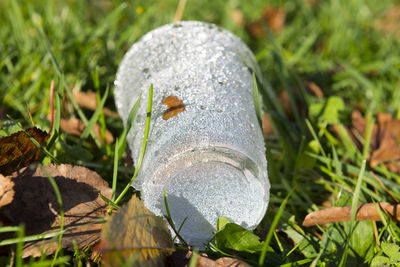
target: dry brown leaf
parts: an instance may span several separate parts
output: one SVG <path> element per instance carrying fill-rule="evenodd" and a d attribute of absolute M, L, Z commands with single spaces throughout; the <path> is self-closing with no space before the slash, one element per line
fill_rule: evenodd
<path fill-rule="evenodd" d="M 88 91 L 84 92 L 80 91 L 73 91 L 73 97 L 79 106 L 92 110 L 96 110 L 98 106 L 96 93 L 92 91 Z M 104 106 L 103 111 L 104 115 L 112 117 L 117 117 L 118 115 L 117 113 L 105 107 Z"/>
<path fill-rule="evenodd" d="M 233 22 L 236 26 L 241 27 L 244 25 L 244 17 L 243 13 L 240 9 L 234 8 L 233 8 L 228 11 L 231 18 Z"/>
<path fill-rule="evenodd" d="M 379 127 L 379 147 L 371 153 L 370 163 L 371 167 L 373 167 L 383 162 L 400 159 L 400 148 L 399 144 L 400 136 L 400 121 L 392 118 L 390 114 L 379 113 L 377 119 Z"/>
<path fill-rule="evenodd" d="M 288 118 L 292 120 L 294 118 L 294 114 L 292 106 L 290 102 L 290 97 L 287 91 L 286 90 L 282 90 L 279 95 L 278 97 L 278 101 L 283 108 L 284 111 Z M 262 123 L 263 133 L 265 136 L 272 135 L 274 133 L 272 125 L 267 114 L 263 113 Z"/>
<path fill-rule="evenodd" d="M 400 173 L 400 147 L 399 143 L 400 137 L 400 120 L 393 118 L 390 114 L 384 113 L 378 113 L 377 118 L 377 124 L 374 125 L 371 136 L 369 162 L 370 166 L 374 167 L 381 163 L 385 164 L 387 168 L 393 172 Z M 366 121 L 358 110 L 354 110 L 352 113 L 352 127 L 346 129 L 355 144 L 361 152 L 363 148 L 363 139 L 365 135 L 366 125 Z M 333 127 L 333 129 L 340 137 L 338 127 Z"/>
<path fill-rule="evenodd" d="M 387 9 L 379 20 L 375 22 L 375 26 L 377 29 L 382 31 L 387 34 L 393 34 L 398 38 L 400 38 L 400 5 L 398 4 Z"/>
<path fill-rule="evenodd" d="M 170 95 L 162 100 L 162 103 L 166 105 L 167 106 L 167 110 L 164 112 L 163 117 L 164 120 L 167 120 L 177 115 L 181 112 L 185 111 L 185 105 L 182 100 L 181 100 L 177 97 L 173 95 Z"/>
<path fill-rule="evenodd" d="M 64 164 L 60 165 L 50 164 L 43 166 L 54 179 L 57 184 L 61 195 L 64 214 L 64 227 L 67 231 L 63 236 L 61 246 L 68 249 L 73 249 L 73 240 L 76 240 L 79 250 L 92 245 L 99 240 L 102 223 L 95 223 L 105 215 L 106 203 L 99 197 L 99 193 L 110 199 L 112 192 L 107 183 L 97 173 L 84 167 Z M 10 177 L 14 184 L 15 196 L 13 201 L 8 205 L 2 208 L 3 215 L 16 225 L 24 223 L 26 227 L 26 235 L 43 234 L 53 232 L 59 230 L 60 226 L 60 211 L 54 190 L 50 183 L 47 175 L 39 166 L 34 168 L 32 165 L 14 172 Z M 55 252 L 58 243 L 54 240 L 49 240 L 25 243 L 22 257 L 33 256 L 39 256 L 43 253 L 50 254 Z"/>
<path fill-rule="evenodd" d="M 305 85 L 312 93 L 315 96 L 320 99 L 324 96 L 322 91 L 321 89 L 316 83 L 312 82 L 306 82 Z"/>
<path fill-rule="evenodd" d="M 34 128 L 29 128 L 24 131 L 21 131 L 14 133 L 11 135 L 0 139 L 0 173 L 4 175 L 9 175 L 14 171 L 20 168 L 27 166 L 32 163 L 36 161 L 40 158 L 41 154 L 41 150 L 30 140 L 30 136 L 36 140 L 40 145 L 44 146 L 49 136 L 47 132 L 43 131 L 36 127 L 32 127 Z"/>
<path fill-rule="evenodd" d="M 14 197 L 14 193 L 15 193 L 13 189 L 14 184 L 11 180 L 10 177 L 4 177 L 1 173 L 0 175 L 0 207 L 2 207 L 12 202 L 12 201 Z"/>
<path fill-rule="evenodd" d="M 263 133 L 265 136 L 269 136 L 274 134 L 274 131 L 272 125 L 268 116 L 266 113 L 263 113 L 262 122 L 262 129 Z"/>
<path fill-rule="evenodd" d="M 162 218 L 155 215 L 145 207 L 143 201 L 134 196 L 129 202 L 116 213 L 112 215 L 111 219 L 106 223 L 102 232 L 102 240 L 97 247 L 98 251 L 103 254 L 102 259 L 104 266 L 120 266 L 133 258 L 137 257 L 134 266 L 165 266 L 167 262 L 167 256 L 175 250 L 170 233 L 166 224 Z"/>
<path fill-rule="evenodd" d="M 197 258 L 196 267 L 224 267 L 224 266 L 209 258 L 204 255 L 199 255 Z"/>
<path fill-rule="evenodd" d="M 208 258 L 207 254 L 203 253 L 197 256 L 196 267 L 251 267 L 246 263 L 237 259 L 227 257 L 223 257 L 216 260 L 215 261 L 209 258 Z M 193 252 L 188 250 L 176 250 L 169 258 L 170 266 L 175 266 L 188 267 L 192 256 L 193 256 Z"/>
<path fill-rule="evenodd" d="M 81 136 L 85 128 L 85 125 L 80 119 L 74 118 L 67 119 L 61 118 L 60 123 L 61 129 L 65 132 L 72 135 Z M 93 127 L 93 130 L 98 139 L 103 143 L 103 139 L 101 136 L 100 130 L 100 126 L 96 123 Z M 108 143 L 112 143 L 114 142 L 114 138 L 112 134 L 107 129 L 106 131 L 106 142 Z"/>
<path fill-rule="evenodd" d="M 240 260 L 232 258 L 227 257 L 223 257 L 216 260 L 216 263 L 221 265 L 225 267 L 251 267 L 250 265 Z"/>
<path fill-rule="evenodd" d="M 248 30 L 253 37 L 257 38 L 261 37 L 265 35 L 265 30 L 263 24 L 265 23 L 272 32 L 276 34 L 280 34 L 284 28 L 286 13 L 286 11 L 283 7 L 267 6 L 266 5 L 260 19 L 247 25 Z"/>
<path fill-rule="evenodd" d="M 350 220 L 351 212 L 351 206 L 344 207 L 333 207 L 313 212 L 307 215 L 304 220 L 302 225 L 306 227 L 317 225 L 321 225 L 330 223 L 341 222 Z M 369 203 L 367 204 L 359 205 L 357 211 L 356 216 L 356 220 L 363 220 L 380 221 L 381 219 L 377 210 L 377 207 L 375 207 L 374 203 Z M 392 205 L 386 202 L 379 202 L 375 204 L 385 213 L 390 216 L 395 220 L 400 221 L 400 205 L 396 204 Z"/>

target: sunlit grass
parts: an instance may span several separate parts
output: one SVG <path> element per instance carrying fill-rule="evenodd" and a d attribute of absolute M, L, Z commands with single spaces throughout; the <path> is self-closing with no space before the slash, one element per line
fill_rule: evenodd
<path fill-rule="evenodd" d="M 187 1 L 182 17 L 185 20 L 202 20 L 215 23 L 230 30 L 243 39 L 253 50 L 259 62 L 263 78 L 254 76 L 254 83 L 261 95 L 262 104 L 256 101 L 259 118 L 261 105 L 270 119 L 275 135 L 266 139 L 271 189 L 270 206 L 264 219 L 256 231 L 266 231 L 266 241 L 262 252 L 242 259 L 255 263 L 288 266 L 310 265 L 315 266 L 343 266 L 367 264 L 380 252 L 382 243 L 400 243 L 400 230 L 395 222 L 382 213 L 382 222 L 355 222 L 355 204 L 393 200 L 388 191 L 396 198 L 400 198 L 400 176 L 389 171 L 382 165 L 370 168 L 367 161 L 372 126 L 377 112 L 389 112 L 395 117 L 400 117 L 400 56 L 400 40 L 376 28 L 376 23 L 385 9 L 396 2 L 388 0 L 324 1 L 269 1 L 270 4 L 282 6 L 286 11 L 286 24 L 281 34 L 275 35 L 267 29 L 264 37 L 255 40 L 246 29 L 246 23 L 258 19 L 267 2 L 261 0 L 251 1 Z M 126 136 L 134 121 L 140 100 L 131 99 L 136 102 L 125 127 L 120 119 L 104 116 L 102 106 L 115 110 L 113 99 L 113 83 L 118 65 L 128 48 L 147 31 L 173 21 L 178 1 L 24 1 L 0 0 L 0 52 L 0 106 L 7 108 L 4 112 L 23 126 L 30 126 L 30 112 L 36 125 L 48 131 L 50 124 L 46 117 L 50 112 L 49 83 L 55 79 L 55 130 L 43 162 L 58 162 L 84 165 L 96 171 L 113 186 L 112 201 L 121 205 L 140 164 L 135 161 L 136 169 L 126 163 Z M 352 221 L 310 229 L 300 226 L 307 213 L 323 208 L 323 203 L 333 206 L 352 206 Z M 359 152 L 344 127 L 350 124 L 350 113 L 358 108 L 367 118 L 367 134 L 361 137 L 364 149 Z M 325 106 L 331 96 L 340 97 L 345 108 L 336 110 L 338 116 L 333 118 L 343 138 L 338 138 L 332 131 L 332 121 L 308 111 L 319 106 Z M 0 245 L 12 245 L 16 255 L 21 255 L 23 242 L 41 239 L 42 235 L 26 237 L 23 228 L 0 227 L 0 232 L 14 231 L 16 237 L 0 241 Z M 98 97 L 98 108 L 94 112 L 80 108 L 72 96 L 72 90 L 95 90 Z M 70 136 L 60 131 L 60 118 L 80 118 L 87 127 L 81 137 Z M 53 258 L 33 259 L 34 264 L 64 264 L 75 256 L 58 256 Z M 307 90 L 305 82 L 315 82 L 324 94 L 321 100 Z M 281 91 L 286 91 L 292 112 L 289 116 L 278 100 Z M 103 144 L 106 128 L 119 140 L 112 144 Z M 240 10 L 245 21 L 241 24 L 234 23 L 231 10 Z M 215 257 L 232 255 L 232 251 L 222 251 L 216 246 L 213 251 Z M 98 138 L 91 129 L 96 122 L 100 125 L 102 137 Z M 90 261 L 86 251 L 80 251 L 78 262 Z M 0 126 L 7 128 L 6 117 L 2 116 Z M 14 265 L 22 266 L 24 262 L 18 258 Z M 46 238 L 62 236 L 60 232 Z"/>

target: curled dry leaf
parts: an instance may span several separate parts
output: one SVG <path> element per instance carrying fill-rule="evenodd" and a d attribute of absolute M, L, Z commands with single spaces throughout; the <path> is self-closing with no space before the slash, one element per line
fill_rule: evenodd
<path fill-rule="evenodd" d="M 178 97 L 171 95 L 162 100 L 162 103 L 166 105 L 168 109 L 164 112 L 163 117 L 164 120 L 167 120 L 177 115 L 181 112 L 186 111 L 185 106 L 182 100 L 181 101 Z"/>
<path fill-rule="evenodd" d="M 80 91 L 73 91 L 73 97 L 79 106 L 92 110 L 96 110 L 98 106 L 96 93 L 92 91 L 88 91 L 84 92 Z M 105 107 L 104 106 L 103 111 L 104 115 L 112 117 L 117 117 L 118 115 L 117 113 Z"/>
<path fill-rule="evenodd" d="M 102 226 L 99 220 L 105 216 L 106 203 L 99 197 L 99 193 L 110 199 L 112 191 L 106 182 L 95 172 L 80 166 L 50 164 L 42 167 L 55 179 L 61 195 L 64 214 L 64 229 L 68 231 L 63 235 L 61 246 L 73 250 L 73 240 L 76 240 L 79 250 L 92 245 L 99 239 Z M 10 204 L 2 208 L 3 215 L 15 225 L 26 224 L 26 235 L 44 234 L 59 231 L 61 221 L 60 210 L 54 190 L 50 183 L 47 175 L 39 165 L 35 169 L 32 165 L 15 172 L 9 176 L 14 184 L 15 198 Z M 52 239 L 24 243 L 23 257 L 54 253 L 57 247 L 57 241 Z"/>
<path fill-rule="evenodd" d="M 4 177 L 1 173 L 0 175 L 0 207 L 2 207 L 12 202 L 14 196 L 14 192 L 13 188 L 14 184 L 11 180 L 10 177 Z"/>
<path fill-rule="evenodd" d="M 101 253 L 104 266 L 120 266 L 132 260 L 136 264 L 133 266 L 165 266 L 168 255 L 174 251 L 174 247 L 170 233 L 166 224 L 162 218 L 155 215 L 145 207 L 143 201 L 134 196 L 131 200 L 114 214 L 111 218 L 104 226 L 102 233 L 102 241 L 96 247 L 97 251 Z"/>
<path fill-rule="evenodd" d="M 43 146 L 46 142 L 49 136 L 46 132 L 39 129 L 35 127 L 17 132 L 11 135 L 0 139 L 0 173 L 4 175 L 8 175 L 17 169 L 27 166 L 32 163 L 36 161 L 40 158 L 41 154 L 41 150 L 30 140 L 28 134 L 36 140 L 39 144 Z"/>
<path fill-rule="evenodd" d="M 320 99 L 324 97 L 323 93 L 321 89 L 316 83 L 312 82 L 305 82 L 305 85 L 308 90 L 309 88 L 309 90 L 312 94 L 313 95 Z"/>
<path fill-rule="evenodd" d="M 60 123 L 61 129 L 65 132 L 72 135 L 81 136 L 85 128 L 85 124 L 80 119 L 74 118 L 67 119 L 61 118 Z M 93 131 L 100 141 L 101 142 L 103 142 L 103 137 L 102 139 L 100 131 L 100 127 L 97 123 L 93 127 Z M 111 133 L 107 129 L 106 131 L 106 142 L 108 143 L 112 143 L 114 142 L 114 138 Z"/>
<path fill-rule="evenodd" d="M 276 34 L 280 34 L 284 27 L 286 14 L 286 10 L 283 7 L 267 6 L 266 5 L 260 19 L 247 25 L 248 30 L 253 37 L 257 38 L 261 37 L 265 35 L 265 30 L 263 24 L 264 22 L 272 32 Z"/>
<path fill-rule="evenodd" d="M 302 225 L 307 227 L 319 224 L 320 225 L 338 222 L 349 221 L 351 214 L 351 206 L 347 206 L 345 207 L 334 207 L 328 208 L 310 213 L 305 218 Z M 395 220 L 400 221 L 400 205 L 396 204 L 392 205 L 386 202 L 378 202 L 376 207 L 374 203 L 363 204 L 358 206 L 356 216 L 356 220 L 363 220 L 380 221 L 381 219 L 377 210 L 380 209 Z"/>

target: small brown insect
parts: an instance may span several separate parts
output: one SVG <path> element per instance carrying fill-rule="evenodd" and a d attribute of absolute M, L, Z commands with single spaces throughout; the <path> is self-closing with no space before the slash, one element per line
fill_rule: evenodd
<path fill-rule="evenodd" d="M 167 97 L 161 102 L 164 104 L 169 108 L 164 112 L 163 117 L 164 120 L 167 120 L 175 116 L 179 113 L 185 111 L 185 106 L 182 101 L 177 97 L 172 95 Z"/>

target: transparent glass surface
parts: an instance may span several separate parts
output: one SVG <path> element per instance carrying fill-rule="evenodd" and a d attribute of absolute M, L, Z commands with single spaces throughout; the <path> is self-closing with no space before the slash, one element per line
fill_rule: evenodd
<path fill-rule="evenodd" d="M 269 186 L 263 136 L 255 114 L 253 98 L 253 86 L 251 69 L 257 72 L 258 68 L 252 53 L 242 41 L 229 32 L 215 25 L 202 22 L 186 21 L 160 27 L 150 32 L 131 47 L 120 65 L 115 83 L 115 97 L 118 110 L 125 124 L 132 107 L 142 91 L 142 100 L 134 126 L 127 138 L 135 163 L 137 161 L 143 138 L 149 87 L 153 83 L 154 93 L 150 135 L 144 160 L 133 186 L 142 191 L 142 197 L 147 207 L 158 215 L 166 215 L 163 196 L 165 190 L 173 221 L 178 228 L 185 218 L 188 218 L 181 230 L 181 235 L 191 245 L 200 247 L 210 239 L 218 218 L 222 216 L 249 229 L 254 228 L 264 216 L 269 200 Z M 185 104 L 185 110 L 166 120 L 162 116 L 169 108 L 161 101 L 171 95 L 178 97 Z"/>

